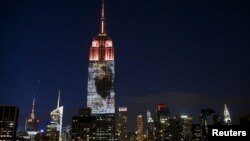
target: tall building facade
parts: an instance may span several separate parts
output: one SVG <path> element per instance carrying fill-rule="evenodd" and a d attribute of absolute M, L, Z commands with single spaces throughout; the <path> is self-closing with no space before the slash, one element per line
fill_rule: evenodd
<path fill-rule="evenodd" d="M 221 119 L 215 112 L 213 109 L 203 109 L 201 110 L 200 119 L 200 123 L 202 136 L 202 140 L 207 140 L 208 136 L 208 125 L 220 125 L 221 123 Z"/>
<path fill-rule="evenodd" d="M 107 34 L 105 26 L 104 5 L 104 0 L 102 0 L 102 6 L 100 24 L 100 31 L 98 35 L 93 39 L 92 44 L 90 48 L 88 74 L 87 98 L 87 107 L 91 108 L 92 112 L 92 115 L 96 116 L 96 140 L 101 140 L 110 141 L 117 140 L 117 135 L 115 127 L 115 88 L 114 84 L 115 78 L 115 72 L 114 51 L 113 42 L 111 38 Z"/>
<path fill-rule="evenodd" d="M 163 141 L 170 140 L 170 119 L 169 110 L 167 106 L 168 105 L 166 105 L 162 103 L 160 104 L 158 104 L 156 112 L 156 120 L 155 124 L 156 128 L 156 140 L 159 141 Z"/>
<path fill-rule="evenodd" d="M 170 135 L 171 133 L 170 140 L 173 141 L 191 141 L 192 137 L 192 117 L 185 115 L 179 116 L 177 115 L 170 119 Z"/>
<path fill-rule="evenodd" d="M 137 141 L 143 141 L 144 140 L 144 136 L 143 138 L 144 135 L 143 126 L 143 119 L 142 115 L 138 115 L 137 118 Z"/>
<path fill-rule="evenodd" d="M 16 106 L 8 106 L 2 105 L 4 106 L 0 106 L 0 140 L 3 141 L 15 141 L 16 135 L 17 126 L 18 122 L 19 110 Z"/>
<path fill-rule="evenodd" d="M 155 141 L 155 130 L 154 121 L 151 116 L 151 113 L 148 109 L 147 114 L 147 141 Z"/>
<path fill-rule="evenodd" d="M 35 132 L 38 131 L 38 125 L 39 121 L 36 116 L 35 113 L 35 98 L 33 98 L 32 109 L 32 110 L 31 114 L 27 117 L 25 127 L 25 131 L 30 132 L 30 131 L 33 132 L 31 131 Z"/>
<path fill-rule="evenodd" d="M 105 27 L 104 6 L 104 1 L 102 0 L 101 24 L 100 27 L 101 27 L 100 32 L 97 37 L 93 38 L 92 44 L 90 48 L 89 65 L 88 72 L 88 86 L 87 103 L 87 107 L 91 108 L 92 110 L 92 114 L 114 114 L 115 112 L 115 95 L 114 84 L 115 72 L 114 55 L 114 51 L 112 39 L 107 35 Z"/>
<path fill-rule="evenodd" d="M 119 107 L 118 112 L 118 116 L 117 127 L 118 137 L 118 141 L 127 141 L 127 107 Z"/>
<path fill-rule="evenodd" d="M 37 133 L 38 129 L 38 125 L 39 121 L 36 116 L 35 113 L 35 98 L 33 98 L 32 107 L 32 111 L 30 115 L 26 118 L 25 129 L 25 130 L 27 133 L 31 141 L 35 141 L 35 136 Z"/>
<path fill-rule="evenodd" d="M 72 141 L 84 140 L 85 141 L 93 141 L 95 140 L 95 136 L 96 130 L 95 131 L 96 122 L 96 118 L 93 116 L 91 116 L 91 109 L 89 108 L 83 108 L 85 109 L 80 109 L 79 112 L 78 116 L 73 116 L 72 121 L 72 133 L 71 131 L 72 137 Z"/>
<path fill-rule="evenodd" d="M 192 124 L 192 141 L 201 141 L 202 139 L 201 127 L 200 124 Z"/>
<path fill-rule="evenodd" d="M 182 140 L 187 141 L 191 141 L 192 137 L 192 117 L 190 116 L 185 115 L 181 115 L 181 119 L 182 131 L 181 129 Z"/>
<path fill-rule="evenodd" d="M 62 137 L 61 135 L 62 131 L 62 127 L 63 111 L 63 106 L 60 106 L 60 89 L 58 95 L 57 105 L 56 109 L 55 109 L 50 113 L 51 121 L 48 123 L 47 128 L 47 135 L 50 139 L 51 140 L 55 140 L 62 141 Z"/>

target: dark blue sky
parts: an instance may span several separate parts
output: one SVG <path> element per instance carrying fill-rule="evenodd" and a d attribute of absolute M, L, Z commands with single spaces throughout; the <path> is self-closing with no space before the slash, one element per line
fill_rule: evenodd
<path fill-rule="evenodd" d="M 250 101 L 250 26 L 250 2 L 246 0 L 222 0 L 218 1 L 202 0 L 196 0 L 191 1 L 179 0 L 105 0 L 105 11 L 108 34 L 113 40 L 115 46 L 116 64 L 116 106 L 128 106 L 129 116 L 129 128 L 133 129 L 137 113 L 146 116 L 146 110 L 150 109 L 153 114 L 158 103 L 168 104 L 171 115 L 178 114 L 188 114 L 193 116 L 196 122 L 201 108 L 213 108 L 222 116 L 224 103 L 227 103 L 234 123 L 238 122 L 238 116 L 249 113 Z M 64 125 L 71 125 L 71 117 L 77 114 L 78 109 L 86 106 L 87 76 L 89 48 L 93 38 L 99 31 L 100 7 L 100 0 L 0 0 L 0 9 L 0 104 L 10 104 L 17 105 L 20 109 L 20 128 L 24 127 L 24 119 L 31 111 L 32 100 L 34 93 L 36 97 L 36 112 L 41 122 L 42 128 L 49 119 L 49 113 L 56 105 L 58 89 L 61 89 L 61 102 L 65 109 L 64 114 Z"/>

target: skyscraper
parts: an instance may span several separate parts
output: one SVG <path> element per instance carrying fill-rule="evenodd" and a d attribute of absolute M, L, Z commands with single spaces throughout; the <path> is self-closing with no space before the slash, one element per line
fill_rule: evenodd
<path fill-rule="evenodd" d="M 147 114 L 147 141 L 155 141 L 155 128 L 153 119 L 152 119 L 150 111 L 148 109 Z"/>
<path fill-rule="evenodd" d="M 32 110 L 31 114 L 27 117 L 25 126 L 25 130 L 29 136 L 31 141 L 34 141 L 35 139 L 35 135 L 37 134 L 38 128 L 37 130 L 39 121 L 37 118 L 35 114 L 35 98 L 34 96 L 32 106 Z"/>
<path fill-rule="evenodd" d="M 191 141 L 192 133 L 192 117 L 185 115 L 179 116 L 178 115 L 174 116 L 174 117 L 170 119 L 170 135 L 171 133 L 170 140 L 173 141 Z"/>
<path fill-rule="evenodd" d="M 200 124 L 192 124 L 192 141 L 201 141 L 202 139 L 201 127 Z"/>
<path fill-rule="evenodd" d="M 226 104 L 224 106 L 224 124 L 230 125 L 231 123 L 231 117 Z"/>
<path fill-rule="evenodd" d="M 15 106 L 8 106 L 2 105 L 4 106 L 0 106 L 0 140 L 3 141 L 15 141 L 17 127 L 18 121 L 19 109 Z"/>
<path fill-rule="evenodd" d="M 192 137 L 192 118 L 191 116 L 183 115 L 182 114 L 181 118 L 182 132 L 181 130 L 182 139 L 185 141 L 190 141 Z"/>
<path fill-rule="evenodd" d="M 119 135 L 118 136 L 118 140 L 121 141 L 127 141 L 127 107 L 119 107 L 118 113 L 119 111 L 118 116 L 117 131 Z"/>
<path fill-rule="evenodd" d="M 96 120 L 94 116 L 91 116 L 91 109 L 89 108 L 81 108 L 79 111 L 79 112 L 78 116 L 73 116 L 72 121 L 72 141 L 84 140 L 85 141 L 94 141 L 95 139 L 95 135 L 96 131 L 95 130 L 95 126 Z"/>
<path fill-rule="evenodd" d="M 143 141 L 144 140 L 143 135 L 144 135 L 143 128 L 143 119 L 142 115 L 138 115 L 137 118 L 137 141 Z"/>
<path fill-rule="evenodd" d="M 62 141 L 61 134 L 62 130 L 62 126 L 63 110 L 63 106 L 60 106 L 60 89 L 58 95 L 57 105 L 56 110 L 55 108 L 52 112 L 51 110 L 50 117 L 51 115 L 51 120 L 47 127 L 48 128 L 47 131 L 48 136 L 50 136 L 52 140 L 57 140 Z"/>
<path fill-rule="evenodd" d="M 114 51 L 112 39 L 107 35 L 105 27 L 104 6 L 104 0 L 102 0 L 102 7 L 101 18 L 100 31 L 98 35 L 93 39 L 92 44 L 90 48 L 89 64 L 88 73 L 88 88 L 87 103 L 87 107 L 90 107 L 92 110 L 92 114 L 106 114 L 115 113 L 115 95 L 114 84 L 115 72 L 114 55 Z"/>
<path fill-rule="evenodd" d="M 108 36 L 106 30 L 105 26 L 104 5 L 104 0 L 102 0 L 102 6 L 100 22 L 100 31 L 98 35 L 93 39 L 92 44 L 90 48 L 89 64 L 88 73 L 88 78 L 87 101 L 87 107 L 91 108 L 91 114 L 96 116 L 96 140 L 101 140 L 110 141 L 117 140 L 117 136 L 115 128 L 115 91 L 114 84 L 115 72 L 114 55 L 114 51 L 112 39 Z"/>
<path fill-rule="evenodd" d="M 202 109 L 201 111 L 200 118 L 200 122 L 201 128 L 202 138 L 203 140 L 207 140 L 208 134 L 208 125 L 220 125 L 221 123 L 221 119 L 215 112 L 213 109 Z"/>
<path fill-rule="evenodd" d="M 27 117 L 26 121 L 25 130 L 28 131 L 37 131 L 38 125 L 39 120 L 37 118 L 35 114 L 35 98 L 33 98 L 32 109 L 32 110 L 31 114 Z"/>
<path fill-rule="evenodd" d="M 169 110 L 167 106 L 165 104 L 161 103 L 160 105 L 159 103 L 156 111 L 156 140 L 158 141 L 169 140 L 170 138 L 170 128 L 169 130 L 170 124 L 170 119 Z"/>

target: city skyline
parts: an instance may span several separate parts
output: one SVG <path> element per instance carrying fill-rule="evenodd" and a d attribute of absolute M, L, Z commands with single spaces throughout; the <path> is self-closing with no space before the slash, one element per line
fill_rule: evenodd
<path fill-rule="evenodd" d="M 249 112 L 250 94 L 249 53 L 249 26 L 250 21 L 248 16 L 247 1 L 233 2 L 222 1 L 216 3 L 195 1 L 191 3 L 186 2 L 179 4 L 180 1 L 127 1 L 112 1 L 106 0 L 105 4 L 108 34 L 115 40 L 116 64 L 116 108 L 123 106 L 128 106 L 128 121 L 130 129 L 135 127 L 137 114 L 141 114 L 145 117 L 147 109 L 154 111 L 159 103 L 165 103 L 170 108 L 170 115 L 181 114 L 193 115 L 197 120 L 201 108 L 214 108 L 217 114 L 223 115 L 223 105 L 227 104 L 233 123 L 237 123 L 238 117 Z M 36 94 L 36 114 L 43 127 L 49 120 L 49 113 L 56 105 L 57 90 L 61 88 L 61 103 L 64 107 L 64 126 L 71 124 L 71 117 L 77 114 L 78 109 L 87 105 L 87 97 L 88 59 L 90 42 L 99 30 L 100 0 L 90 1 L 76 1 L 71 2 L 67 1 L 61 2 L 57 1 L 51 2 L 47 1 L 41 2 L 36 1 L 12 2 L 1 1 L 1 29 L 1 68 L 1 81 L 0 86 L 1 92 L 0 103 L 15 105 L 20 108 L 20 114 L 19 127 L 24 128 L 25 118 L 30 112 L 30 103 Z M 152 117 L 156 114 L 152 111 Z"/>

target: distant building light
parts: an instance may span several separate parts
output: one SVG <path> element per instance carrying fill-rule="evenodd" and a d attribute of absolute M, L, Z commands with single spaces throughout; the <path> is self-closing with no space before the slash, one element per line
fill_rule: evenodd
<path fill-rule="evenodd" d="M 119 111 L 127 111 L 127 107 L 119 107 Z"/>
<path fill-rule="evenodd" d="M 35 131 L 28 131 L 28 133 L 27 131 L 28 135 L 36 135 L 38 133 Z"/>
<path fill-rule="evenodd" d="M 39 131 L 42 133 L 45 131 L 42 129 Z"/>
<path fill-rule="evenodd" d="M 188 118 L 188 116 L 186 115 L 181 115 L 181 118 Z"/>

